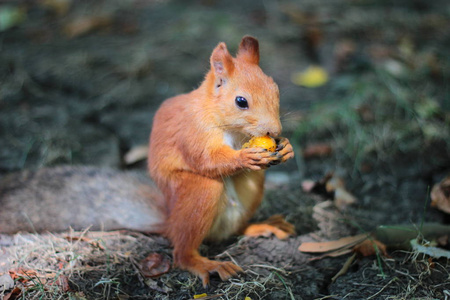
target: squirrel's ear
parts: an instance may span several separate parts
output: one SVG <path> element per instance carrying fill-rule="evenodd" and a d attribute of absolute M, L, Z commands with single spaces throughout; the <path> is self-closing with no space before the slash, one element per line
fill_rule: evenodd
<path fill-rule="evenodd" d="M 234 69 L 234 65 L 232 56 L 230 55 L 228 51 L 225 43 L 221 42 L 216 47 L 213 51 L 210 60 L 211 68 L 214 72 L 216 79 L 223 80 L 231 75 Z"/>
<path fill-rule="evenodd" d="M 244 36 L 241 41 L 238 52 L 237 57 L 238 59 L 242 59 L 250 63 L 257 64 L 259 64 L 259 44 L 257 39 L 253 37 L 249 36 Z"/>

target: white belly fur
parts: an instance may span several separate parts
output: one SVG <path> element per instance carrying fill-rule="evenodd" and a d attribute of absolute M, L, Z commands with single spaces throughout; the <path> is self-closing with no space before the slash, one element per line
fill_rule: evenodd
<path fill-rule="evenodd" d="M 218 241 L 223 240 L 229 237 L 237 232 L 243 224 L 244 220 L 247 216 L 247 209 L 240 200 L 238 195 L 235 189 L 232 179 L 228 177 L 224 179 L 224 192 L 221 200 L 224 206 L 223 210 L 219 215 L 214 221 L 213 225 L 208 235 L 208 239 Z"/>
<path fill-rule="evenodd" d="M 248 217 L 249 203 L 240 199 L 235 187 L 232 177 L 226 177 L 224 180 L 224 191 L 221 197 L 222 208 L 219 216 L 215 219 L 212 227 L 208 235 L 207 239 L 218 241 L 223 240 L 238 232 L 242 225 L 246 222 Z M 224 136 L 224 143 L 237 150 L 241 148 L 245 138 L 243 135 L 230 133 L 226 133 Z M 256 188 L 256 186 L 253 182 L 252 178 L 245 176 L 239 179 L 247 182 L 250 189 Z M 257 191 L 248 191 L 252 193 Z"/>

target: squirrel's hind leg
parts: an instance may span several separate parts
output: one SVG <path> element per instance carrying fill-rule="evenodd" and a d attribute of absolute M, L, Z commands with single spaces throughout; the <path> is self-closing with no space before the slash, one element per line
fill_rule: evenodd
<path fill-rule="evenodd" d="M 212 179 L 191 173 L 179 172 L 172 182 L 171 193 L 169 201 L 173 205 L 167 222 L 166 235 L 171 241 L 174 247 L 174 264 L 181 268 L 187 270 L 201 278 L 204 286 L 207 286 L 209 282 L 209 273 L 217 272 L 223 281 L 242 271 L 242 269 L 231 262 L 223 262 L 213 261 L 201 256 L 198 251 L 199 246 L 207 235 L 222 205 L 220 202 L 223 191 L 223 181 L 218 179 Z"/>

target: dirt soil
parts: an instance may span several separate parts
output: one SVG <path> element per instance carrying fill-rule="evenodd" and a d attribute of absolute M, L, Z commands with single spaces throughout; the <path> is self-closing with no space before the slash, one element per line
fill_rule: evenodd
<path fill-rule="evenodd" d="M 333 279 L 353 254 L 323 258 L 297 250 L 302 242 L 334 240 L 372 230 L 381 225 L 449 224 L 449 215 L 429 206 L 429 189 L 450 171 L 450 96 L 449 92 L 450 4 L 446 1 L 373 1 L 369 0 L 289 1 L 140 1 L 95 1 L 51 0 L 47 1 L 10 1 L 0 4 L 0 13 L 13 20 L 0 24 L 0 176 L 14 171 L 66 164 L 145 170 L 145 162 L 125 165 L 123 157 L 129 150 L 147 143 L 153 115 L 163 99 L 194 89 L 199 84 L 208 68 L 209 55 L 218 42 L 225 41 L 233 54 L 243 34 L 251 34 L 260 40 L 261 68 L 278 83 L 281 91 L 281 116 L 285 135 L 295 144 L 296 159 L 284 165 L 273 167 L 268 171 L 265 200 L 253 221 L 263 221 L 275 214 L 282 214 L 296 227 L 297 235 L 281 241 L 272 236 L 253 238 L 236 237 L 224 243 L 202 245 L 201 252 L 208 257 L 234 261 L 244 269 L 244 274 L 225 282 L 213 275 L 210 287 L 204 290 L 198 278 L 176 268 L 154 279 L 142 276 L 142 260 L 151 253 L 157 253 L 170 262 L 172 249 L 164 238 L 133 232 L 70 232 L 64 233 L 0 235 L 0 295 L 10 299 L 190 299 L 203 292 L 215 299 L 334 299 L 446 299 L 450 297 L 450 265 L 448 259 L 431 257 L 411 250 L 388 249 L 389 255 L 356 256 L 344 274 Z M 310 193 L 301 188 L 306 179 L 320 181 L 330 171 L 345 181 L 345 187 L 358 201 L 344 207 L 333 201 L 334 193 Z M 329 77 L 328 82 L 316 89 L 293 84 L 292 75 L 312 65 L 322 65 Z M 319 143 L 331 151 L 305 153 Z M 37 271 L 40 276 L 21 273 L 20 269 Z M 11 281 L 11 270 L 20 275 Z"/>

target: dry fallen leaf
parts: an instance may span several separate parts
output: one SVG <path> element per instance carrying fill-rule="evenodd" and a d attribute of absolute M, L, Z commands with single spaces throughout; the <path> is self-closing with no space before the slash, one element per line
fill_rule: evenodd
<path fill-rule="evenodd" d="M 9 270 L 10 275 L 13 280 L 16 280 L 21 282 L 24 283 L 28 282 L 31 279 L 39 276 L 37 272 L 37 271 L 29 269 L 19 268 L 17 269 L 13 269 Z"/>
<path fill-rule="evenodd" d="M 22 283 L 24 287 L 32 287 L 36 285 L 36 282 L 43 285 L 54 286 L 58 287 L 64 292 L 70 291 L 70 289 L 68 277 L 62 274 L 52 273 L 39 274 L 37 271 L 29 269 L 21 268 L 13 269 L 9 270 L 9 274 L 14 281 L 17 281 Z M 11 297 L 7 299 L 16 299 L 14 298 L 10 298 L 14 296 L 9 296 Z"/>
<path fill-rule="evenodd" d="M 247 227 L 244 232 L 244 235 L 248 237 L 269 236 L 273 233 L 278 239 L 282 240 L 288 238 L 290 235 L 295 234 L 295 229 L 294 225 L 286 221 L 282 215 L 273 215 L 265 221 L 261 223 L 256 224 L 252 224 Z"/>
<path fill-rule="evenodd" d="M 431 192 L 431 206 L 437 208 L 446 213 L 450 214 L 450 175 L 449 175 L 443 179 L 440 183 L 434 185 Z"/>
<path fill-rule="evenodd" d="M 266 220 L 261 223 L 263 224 L 267 224 L 273 226 L 274 226 L 291 235 L 295 233 L 295 229 L 294 225 L 288 222 L 283 215 L 279 214 L 275 214 L 277 215 L 273 215 Z"/>
<path fill-rule="evenodd" d="M 352 252 L 354 251 L 350 248 L 342 248 L 344 249 L 339 249 L 334 251 L 328 252 L 320 256 L 318 256 L 308 259 L 311 261 L 319 260 L 328 257 L 338 257 Z"/>
<path fill-rule="evenodd" d="M 250 224 L 252 225 L 248 226 L 244 232 L 244 235 L 248 237 L 258 237 L 263 236 L 267 237 L 273 234 L 279 239 L 281 240 L 285 239 L 289 237 L 288 233 L 274 226 L 266 224 Z"/>
<path fill-rule="evenodd" d="M 65 236 L 64 238 L 70 242 L 79 241 L 85 242 L 89 244 L 95 248 L 102 249 L 100 250 L 105 250 L 104 246 L 97 240 L 87 237 L 83 235 L 77 236 L 72 235 L 70 236 Z"/>
<path fill-rule="evenodd" d="M 302 243 L 298 249 L 302 252 L 317 253 L 322 253 L 339 250 L 345 248 L 350 248 L 363 241 L 368 238 L 368 234 L 360 234 L 355 236 L 349 237 L 345 237 L 338 240 L 325 242 L 310 242 Z"/>
<path fill-rule="evenodd" d="M 298 249 L 302 252 L 315 253 L 324 253 L 322 256 L 315 257 L 310 260 L 316 260 L 321 259 L 327 257 L 336 257 L 344 255 L 353 252 L 360 254 L 364 256 L 369 256 L 377 253 L 376 247 L 383 256 L 388 256 L 386 249 L 386 245 L 377 240 L 369 239 L 370 234 L 361 234 L 349 237 L 345 237 L 338 240 L 325 242 L 310 242 L 302 243 Z"/>
<path fill-rule="evenodd" d="M 3 300 L 12 300 L 19 299 L 21 295 L 22 290 L 20 288 L 16 287 L 14 289 L 3 297 Z"/>
<path fill-rule="evenodd" d="M 144 277 L 156 277 L 166 273 L 170 270 L 170 263 L 168 258 L 158 253 L 150 253 L 145 259 L 141 261 L 140 265 L 140 269 Z"/>
<path fill-rule="evenodd" d="M 356 245 L 353 249 L 353 251 L 364 256 L 369 256 L 373 255 L 377 253 L 376 248 L 378 248 L 379 252 L 384 256 L 388 256 L 387 252 L 386 245 L 381 242 L 377 240 L 371 239 L 367 239 Z"/>

